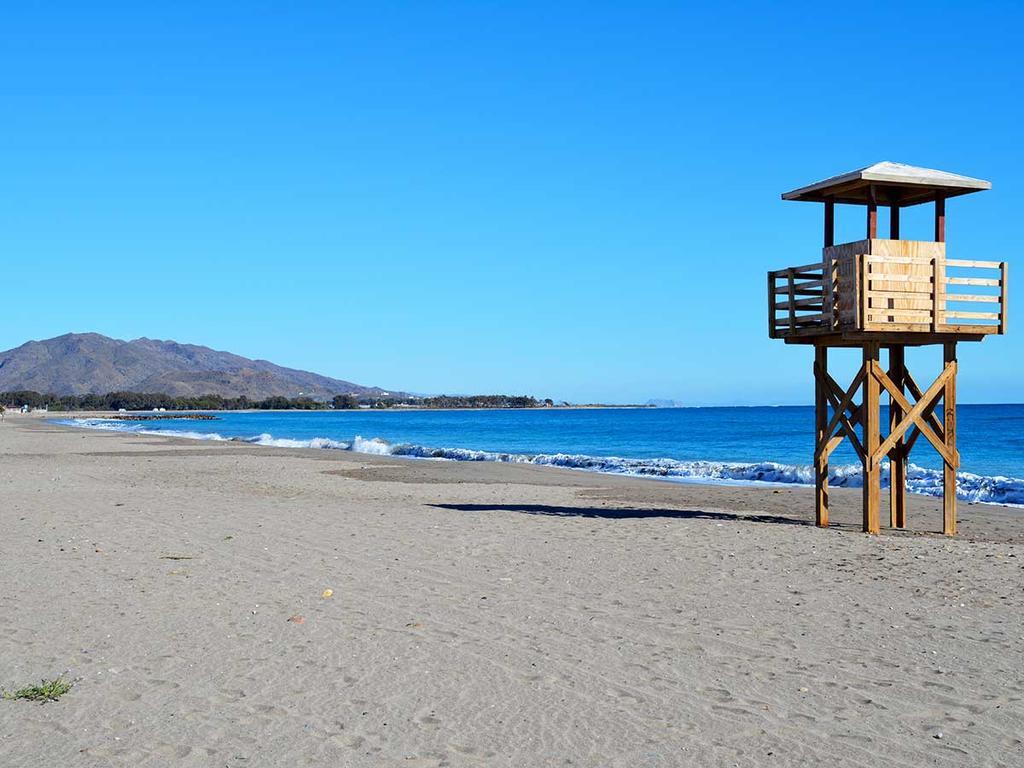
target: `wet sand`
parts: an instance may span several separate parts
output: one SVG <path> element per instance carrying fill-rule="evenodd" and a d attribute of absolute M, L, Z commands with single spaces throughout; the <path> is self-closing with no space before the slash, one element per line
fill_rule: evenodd
<path fill-rule="evenodd" d="M 810 489 L 684 485 L 522 465 L 439 462 L 77 430 L 50 425 L 36 416 L 9 415 L 0 432 L 0 681 L 7 690 L 61 674 L 77 682 L 59 702 L 0 701 L 1 766 L 470 766 L 1018 766 L 1024 760 L 1024 513 L 985 505 L 961 505 L 961 536 L 944 539 L 937 500 L 910 496 L 910 533 L 860 534 L 858 491 L 833 491 L 833 528 L 814 528 Z"/>

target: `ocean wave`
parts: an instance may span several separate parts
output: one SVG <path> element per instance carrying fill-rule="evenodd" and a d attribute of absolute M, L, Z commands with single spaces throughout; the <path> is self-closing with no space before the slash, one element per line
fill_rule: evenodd
<path fill-rule="evenodd" d="M 658 478 L 668 480 L 717 484 L 783 484 L 814 485 L 814 470 L 809 465 L 791 465 L 774 462 L 728 462 L 697 460 L 687 461 L 663 458 L 641 459 L 558 453 L 552 454 L 523 454 L 456 448 L 436 448 L 410 443 L 390 443 L 380 438 L 366 438 L 357 435 L 349 442 L 320 437 L 305 440 L 274 437 L 268 433 L 242 438 L 229 438 L 216 433 L 146 429 L 143 425 L 109 419 L 79 418 L 56 421 L 62 424 L 103 430 L 207 440 L 236 441 L 273 447 L 330 449 L 385 456 L 456 461 L 475 461 L 540 465 L 611 474 Z M 1024 479 L 1001 476 L 986 476 L 958 471 L 958 498 L 966 501 L 1024 506 Z M 908 489 L 916 495 L 942 496 L 943 472 L 909 463 L 907 474 Z M 829 483 L 831 487 L 861 487 L 864 482 L 860 465 L 830 466 Z M 883 486 L 887 486 L 887 479 L 883 474 Z"/>
<path fill-rule="evenodd" d="M 321 449 L 350 450 L 350 444 L 326 438 L 319 437 L 308 440 L 301 440 L 282 438 L 275 438 L 268 433 L 263 433 L 257 436 L 249 438 L 235 438 L 240 441 L 259 445 L 290 448 L 308 448 Z"/>
<path fill-rule="evenodd" d="M 110 431 L 147 435 L 167 436 L 201 440 L 226 441 L 231 439 L 216 433 L 209 433 L 186 430 L 159 430 L 146 427 L 144 423 L 119 421 L 111 418 L 74 418 L 68 419 L 54 420 L 54 423 L 71 426 Z"/>

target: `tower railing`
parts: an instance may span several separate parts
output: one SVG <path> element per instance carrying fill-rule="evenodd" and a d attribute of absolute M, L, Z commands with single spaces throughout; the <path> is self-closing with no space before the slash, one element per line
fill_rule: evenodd
<path fill-rule="evenodd" d="M 844 331 L 918 333 L 1005 334 L 1007 317 L 1006 304 L 1008 270 L 1006 262 L 851 253 L 817 263 L 768 272 L 769 311 L 768 320 L 770 338 L 817 335 Z"/>
<path fill-rule="evenodd" d="M 769 332 L 770 338 L 777 338 L 804 330 L 818 330 L 832 328 L 834 324 L 834 316 L 831 298 L 834 291 L 832 275 L 825 276 L 830 265 L 822 262 L 768 272 Z"/>

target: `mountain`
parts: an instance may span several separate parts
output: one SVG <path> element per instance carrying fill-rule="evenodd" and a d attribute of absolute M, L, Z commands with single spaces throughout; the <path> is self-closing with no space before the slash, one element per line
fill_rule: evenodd
<path fill-rule="evenodd" d="M 254 400 L 275 396 L 296 397 L 302 394 L 322 401 L 337 394 L 350 393 L 360 396 L 406 395 L 276 365 L 264 360 L 254 360 L 201 346 L 144 338 L 127 341 L 114 339 L 93 333 L 65 335 L 42 341 L 30 341 L 16 348 L 0 353 L 0 392 L 28 390 L 59 395 L 128 391 L 166 394 L 177 397 L 215 394 L 227 397 L 245 396 Z"/>

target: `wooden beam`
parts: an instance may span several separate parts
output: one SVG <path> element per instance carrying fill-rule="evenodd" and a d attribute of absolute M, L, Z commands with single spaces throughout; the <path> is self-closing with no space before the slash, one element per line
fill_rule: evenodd
<path fill-rule="evenodd" d="M 836 283 L 837 271 L 836 265 L 831 255 L 827 254 L 824 258 L 822 297 L 823 312 L 826 316 L 826 324 L 829 329 L 834 328 L 838 321 L 835 303 L 837 285 Z"/>
<path fill-rule="evenodd" d="M 820 311 L 822 308 L 822 301 L 821 297 L 806 297 L 808 298 L 798 299 L 793 302 L 797 309 L 816 309 Z M 788 309 L 790 300 L 780 302 L 775 302 L 775 310 Z"/>
<path fill-rule="evenodd" d="M 855 308 L 854 326 L 857 330 L 864 331 L 866 327 L 867 307 L 870 290 L 869 263 L 866 257 L 861 254 L 856 254 L 854 260 L 856 275 L 855 295 L 858 299 L 854 302 Z"/>
<path fill-rule="evenodd" d="M 889 454 L 890 470 L 890 526 L 901 529 L 906 527 L 906 490 L 907 452 L 905 439 L 901 437 L 893 447 Z M 902 392 L 905 385 L 905 351 L 903 346 L 891 346 L 889 350 L 889 377 Z M 889 415 L 889 429 L 890 435 L 903 418 L 902 406 L 890 396 Z"/>
<path fill-rule="evenodd" d="M 998 278 L 975 278 L 953 277 L 946 277 L 945 282 L 949 285 L 963 285 L 974 286 L 1001 287 L 1001 280 Z"/>
<path fill-rule="evenodd" d="M 822 326 L 805 328 L 800 334 L 787 337 L 784 343 L 800 345 L 824 345 L 835 348 L 855 348 L 860 349 L 865 341 L 877 341 L 883 345 L 901 344 L 907 347 L 917 347 L 941 344 L 953 340 L 959 342 L 979 342 L 998 331 L 998 326 L 972 326 L 947 324 L 937 333 L 919 330 L 911 331 L 898 330 L 893 332 L 885 331 L 865 332 L 853 330 L 839 331 Z"/>
<path fill-rule="evenodd" d="M 863 346 L 863 363 L 861 371 L 864 392 L 862 421 L 864 434 L 863 481 L 862 516 L 863 531 L 870 534 L 877 534 L 880 530 L 880 467 L 875 458 L 879 448 L 880 436 L 880 392 L 879 379 L 872 373 L 879 357 L 879 343 L 870 341 Z"/>
<path fill-rule="evenodd" d="M 947 293 L 946 298 L 947 302 L 987 303 L 1000 303 L 1002 297 L 994 295 L 966 294 L 957 294 Z"/>
<path fill-rule="evenodd" d="M 869 184 L 866 194 L 867 200 L 867 239 L 870 240 L 877 237 L 877 191 L 874 184 Z"/>
<path fill-rule="evenodd" d="M 1002 262 L 976 260 L 954 259 L 946 259 L 946 265 L 952 267 L 962 267 L 988 269 L 998 269 L 1002 266 Z"/>
<path fill-rule="evenodd" d="M 787 278 L 788 294 L 788 325 L 790 330 L 794 329 L 796 325 L 795 305 L 794 304 L 795 298 L 794 285 L 794 270 L 788 270 Z"/>
<path fill-rule="evenodd" d="M 793 266 L 780 270 L 775 270 L 770 273 L 776 276 L 784 276 L 791 270 L 797 273 L 810 272 L 823 272 L 825 267 L 825 261 L 820 261 L 812 264 Z M 822 277 L 819 273 L 816 277 Z"/>
<path fill-rule="evenodd" d="M 814 367 L 815 379 L 815 415 L 816 443 L 814 460 L 815 472 L 815 524 L 820 527 L 828 527 L 829 521 L 828 477 L 828 455 L 831 451 L 826 450 L 827 439 L 832 436 L 825 434 L 828 418 L 828 399 L 826 395 L 826 381 L 828 361 L 828 348 L 823 346 L 816 346 Z"/>
<path fill-rule="evenodd" d="M 934 238 L 935 242 L 945 242 L 945 197 L 938 193 L 935 200 L 935 217 Z"/>
<path fill-rule="evenodd" d="M 998 334 L 1006 334 L 1007 314 L 1007 294 L 1008 272 L 1008 266 L 1006 262 L 1001 262 L 1000 267 L 1001 278 L 1000 309 L 1000 319 L 998 327 Z"/>
<path fill-rule="evenodd" d="M 834 201 L 826 201 L 825 206 L 824 231 L 824 247 L 830 247 L 834 245 L 834 229 L 835 207 Z"/>
<path fill-rule="evenodd" d="M 946 377 L 943 399 L 944 409 L 944 426 L 946 453 L 953 458 L 953 462 L 948 458 L 944 461 L 943 482 L 943 534 L 954 535 L 957 529 L 957 480 L 956 473 L 959 467 L 956 445 L 956 374 L 957 370 L 956 341 L 944 343 L 944 361 Z"/>
<path fill-rule="evenodd" d="M 988 320 L 997 321 L 1000 319 L 1000 313 L 996 312 L 979 312 L 952 310 L 945 313 L 945 318 L 964 319 Z"/>
<path fill-rule="evenodd" d="M 895 240 L 900 240 L 900 209 L 898 205 L 890 205 L 890 239 Z"/>
<path fill-rule="evenodd" d="M 776 286 L 775 291 L 776 294 L 788 294 L 790 293 L 821 297 L 824 282 L 822 278 L 816 278 L 794 283 L 791 289 L 788 284 L 781 286 Z M 789 280 L 791 277 L 793 281 L 801 280 L 794 271 L 790 276 L 791 270 L 786 270 L 779 274 L 774 275 L 776 278 Z"/>
<path fill-rule="evenodd" d="M 792 294 L 796 296 L 815 297 L 821 299 L 821 287 L 802 288 L 798 286 L 793 289 Z M 779 287 L 776 287 L 774 291 L 776 295 L 783 294 L 789 294 L 790 292 L 787 286 L 783 286 Z"/>

